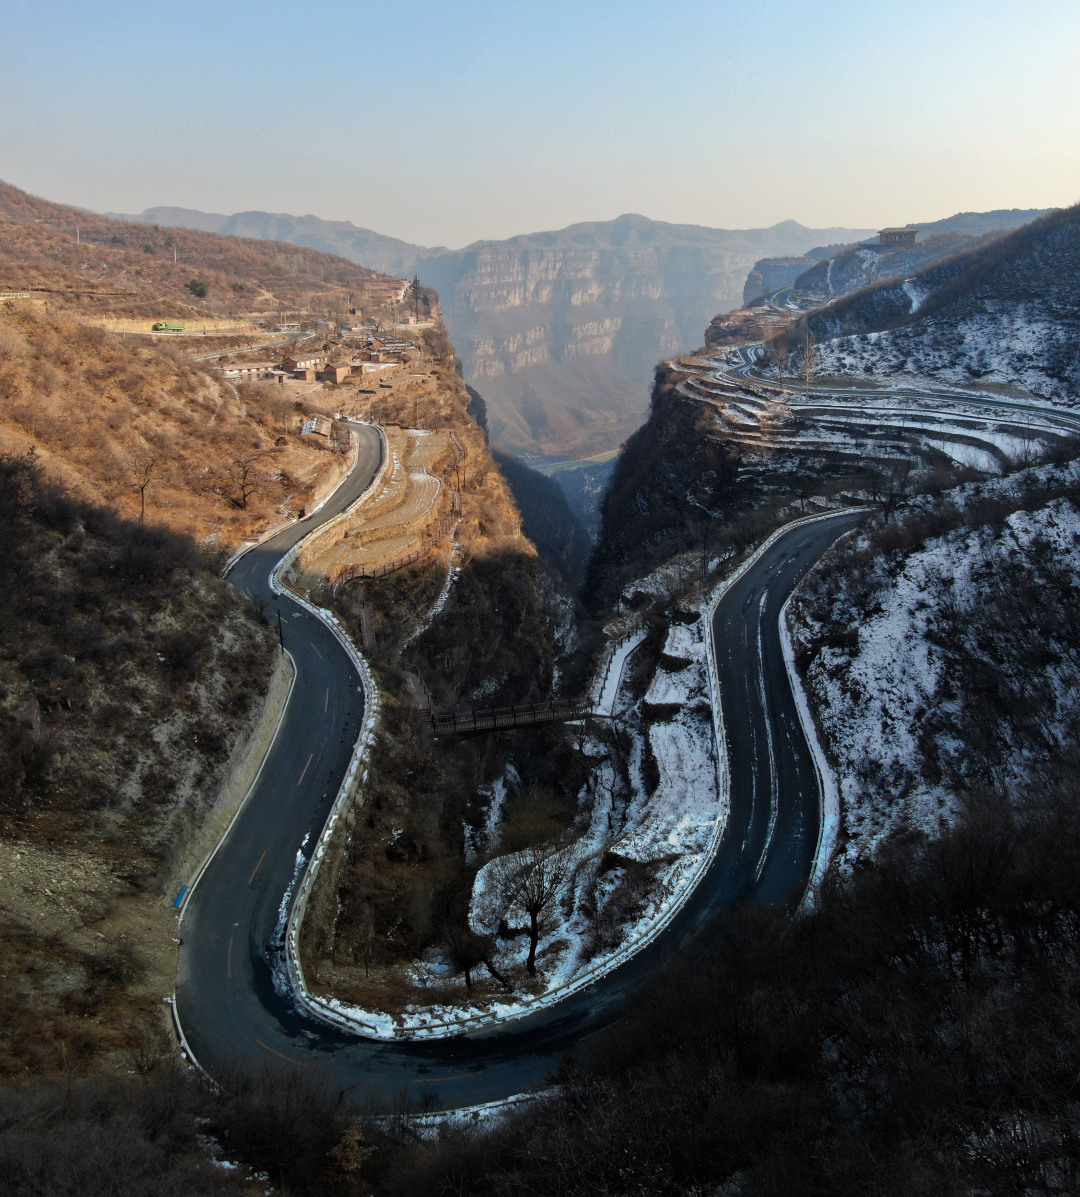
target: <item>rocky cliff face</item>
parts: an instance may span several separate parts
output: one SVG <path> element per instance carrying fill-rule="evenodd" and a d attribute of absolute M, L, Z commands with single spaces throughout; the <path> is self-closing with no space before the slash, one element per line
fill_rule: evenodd
<path fill-rule="evenodd" d="M 761 230 L 732 231 L 663 223 L 628 214 L 616 220 L 575 225 L 563 230 L 477 244 L 461 251 L 422 257 L 417 267 L 424 282 L 436 288 L 468 378 L 488 401 L 493 440 L 520 450 L 581 457 L 617 447 L 644 418 L 649 377 L 657 360 L 701 343 L 701 331 L 713 311 L 738 304 L 746 271 L 763 250 L 801 254 L 812 246 L 862 235 L 845 229 L 809 230 L 791 221 Z"/>
<path fill-rule="evenodd" d="M 768 296 L 783 288 L 793 286 L 797 278 L 820 260 L 829 258 L 847 246 L 831 246 L 811 250 L 805 256 L 768 258 L 757 261 L 744 282 L 742 299 L 744 307 L 763 297 Z"/>

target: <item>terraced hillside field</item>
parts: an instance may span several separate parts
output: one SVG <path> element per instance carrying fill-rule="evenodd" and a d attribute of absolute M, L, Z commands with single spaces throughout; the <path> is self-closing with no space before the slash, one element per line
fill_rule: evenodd
<path fill-rule="evenodd" d="M 454 502 L 447 475 L 458 458 L 454 441 L 446 433 L 389 426 L 384 428 L 389 456 L 380 481 L 372 495 L 342 522 L 331 527 L 301 554 L 300 567 L 304 574 L 325 577 L 333 583 L 361 572 L 378 572 L 421 550 L 438 528 L 444 525 Z"/>

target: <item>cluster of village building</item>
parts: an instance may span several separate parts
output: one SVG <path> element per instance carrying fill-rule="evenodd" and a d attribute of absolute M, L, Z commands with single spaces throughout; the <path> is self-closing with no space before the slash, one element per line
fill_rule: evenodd
<path fill-rule="evenodd" d="M 273 380 L 283 384 L 288 379 L 311 383 L 322 382 L 342 383 L 351 377 L 387 373 L 409 361 L 414 350 L 414 343 L 371 335 L 370 330 L 343 330 L 339 339 L 347 349 L 344 356 L 340 348 L 333 353 L 309 353 L 302 356 L 287 356 L 280 360 L 248 361 L 224 364 L 221 368 L 222 375 L 231 381 Z"/>

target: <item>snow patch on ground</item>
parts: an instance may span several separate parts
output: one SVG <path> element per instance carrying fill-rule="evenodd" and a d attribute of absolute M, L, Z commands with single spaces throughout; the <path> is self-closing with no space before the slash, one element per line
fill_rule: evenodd
<path fill-rule="evenodd" d="M 467 823 L 465 827 L 465 850 L 466 862 L 471 865 L 483 854 L 492 852 L 497 845 L 497 835 L 508 795 L 511 791 L 520 789 L 521 779 L 513 765 L 509 763 L 504 774 L 488 787 L 481 787 L 480 794 L 488 797 L 483 824 L 477 829 Z"/>
<path fill-rule="evenodd" d="M 837 859 L 844 869 L 873 854 L 891 837 L 913 833 L 933 836 L 957 816 L 960 798 L 949 777 L 963 775 L 965 747 L 951 735 L 951 717 L 965 700 L 964 682 L 956 667 L 957 635 L 967 636 L 968 612 L 979 612 L 982 588 L 1032 569 L 1053 568 L 1080 579 L 1080 507 L 1068 496 L 1040 502 L 1041 491 L 1080 485 L 1080 461 L 1061 466 L 1035 467 L 1004 478 L 965 485 L 949 493 L 951 503 L 963 510 L 994 500 L 1029 503 L 1034 507 L 973 528 L 962 527 L 926 541 L 905 555 L 891 554 L 875 558 L 869 579 L 863 576 L 852 593 L 844 584 L 838 594 L 813 577 L 792 602 L 791 656 L 803 649 L 814 653 L 805 681 L 837 779 L 841 807 Z M 1048 734 L 1068 735 L 1077 708 L 1077 678 L 1060 664 L 1047 666 L 1057 694 L 1047 714 Z M 1012 786 L 1024 786 L 1028 765 L 1018 757 L 1009 765 Z M 933 498 L 914 500 L 913 511 L 933 508 Z M 980 652 L 978 635 L 967 651 Z M 1054 660 L 1055 646 L 1047 644 L 1048 660 Z"/>
<path fill-rule="evenodd" d="M 647 635 L 647 629 L 642 628 L 615 642 L 603 656 L 589 695 L 594 710 L 606 715 L 614 714 L 616 701 L 621 684 L 626 663 L 629 657 L 645 639 Z"/>
<path fill-rule="evenodd" d="M 909 298 L 911 302 L 909 314 L 913 314 L 919 309 L 930 293 L 926 288 L 920 286 L 915 279 L 908 279 L 903 282 L 902 289 Z"/>
<path fill-rule="evenodd" d="M 669 632 L 661 662 L 643 700 L 647 706 L 679 707 L 675 716 L 648 725 L 647 736 L 661 778 L 655 792 L 634 811 L 621 836 L 611 846 L 618 854 L 640 861 L 662 860 L 670 855 L 695 857 L 706 850 L 718 824 L 717 778 L 707 666 L 702 633 L 703 619 L 692 625 L 675 624 Z M 664 660 L 689 661 L 672 669 L 665 668 Z"/>
<path fill-rule="evenodd" d="M 457 533 L 460 521 L 451 528 L 451 550 L 446 575 L 439 593 L 425 617 L 402 643 L 402 650 L 425 633 L 444 608 L 461 571 L 461 566 L 455 563 L 460 556 L 460 549 L 457 539 Z"/>

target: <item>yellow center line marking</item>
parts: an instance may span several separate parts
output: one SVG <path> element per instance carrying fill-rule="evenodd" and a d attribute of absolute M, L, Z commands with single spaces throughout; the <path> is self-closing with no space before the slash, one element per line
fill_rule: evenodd
<path fill-rule="evenodd" d="M 320 660 L 322 659 L 321 654 L 313 642 L 311 646 L 316 653 Z"/>
<path fill-rule="evenodd" d="M 259 1046 L 286 1061 L 299 1067 L 309 1067 L 310 1065 L 305 1062 L 284 1054 L 271 1047 L 257 1037 L 256 1042 Z"/>
<path fill-rule="evenodd" d="M 227 959 L 227 973 L 228 979 L 232 980 L 232 969 L 231 960 L 233 944 L 233 937 L 230 937 L 228 942 Z"/>
<path fill-rule="evenodd" d="M 328 706 L 329 692 L 328 687 L 326 691 L 326 696 L 324 702 L 324 713 L 326 713 Z"/>
<path fill-rule="evenodd" d="M 249 886 L 252 883 L 267 854 L 267 850 L 264 850 L 250 876 L 248 882 Z"/>
<path fill-rule="evenodd" d="M 299 786 L 302 782 L 311 763 L 314 754 L 312 753 L 309 757 L 304 769 L 301 774 L 297 784 Z"/>

